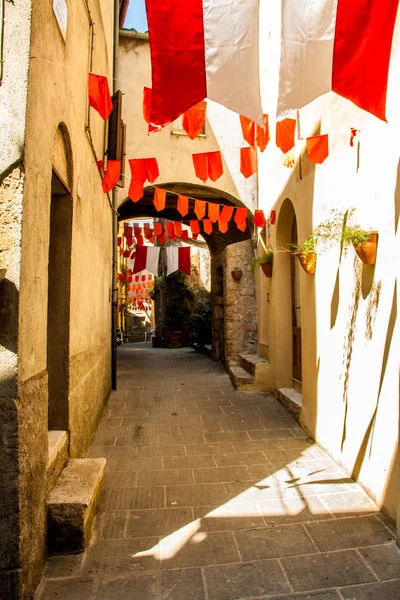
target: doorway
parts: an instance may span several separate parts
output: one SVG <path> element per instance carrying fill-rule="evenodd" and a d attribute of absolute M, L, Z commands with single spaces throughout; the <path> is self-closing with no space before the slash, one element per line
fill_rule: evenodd
<path fill-rule="evenodd" d="M 48 265 L 48 306 L 47 341 L 48 397 L 48 430 L 69 431 L 69 370 L 71 267 L 72 219 L 72 197 L 70 191 L 57 173 L 53 169 L 51 186 L 50 227 L 49 260 Z"/>
<path fill-rule="evenodd" d="M 301 316 L 300 293 L 300 266 L 296 257 L 291 253 L 291 295 L 292 317 L 292 344 L 293 348 L 292 357 L 293 379 L 293 388 L 302 384 L 302 351 L 301 328 Z M 297 223 L 296 216 L 294 215 L 291 233 L 291 246 L 297 246 L 298 242 Z"/>

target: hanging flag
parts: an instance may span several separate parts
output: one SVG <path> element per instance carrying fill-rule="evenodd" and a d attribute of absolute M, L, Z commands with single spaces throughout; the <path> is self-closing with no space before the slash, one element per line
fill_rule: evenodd
<path fill-rule="evenodd" d="M 166 243 L 166 239 L 164 231 L 158 238 L 159 243 L 163 245 L 164 244 Z"/>
<path fill-rule="evenodd" d="M 111 112 L 113 107 L 108 84 L 107 78 L 103 76 L 92 73 L 88 73 L 88 87 L 89 105 L 96 110 L 105 121 L 108 118 Z"/>
<path fill-rule="evenodd" d="M 247 208 L 242 207 L 238 207 L 235 214 L 234 221 L 239 229 L 244 232 L 246 228 Z"/>
<path fill-rule="evenodd" d="M 186 132 L 189 138 L 193 140 L 197 138 L 199 134 L 203 131 L 206 115 L 206 111 L 207 101 L 202 101 L 197 104 L 188 110 L 183 114 L 182 124 L 183 128 Z"/>
<path fill-rule="evenodd" d="M 182 237 L 182 226 L 181 222 L 174 222 L 174 229 L 176 237 Z"/>
<path fill-rule="evenodd" d="M 255 123 L 249 119 L 241 115 L 240 116 L 240 122 L 242 130 L 244 140 L 251 146 L 255 146 Z"/>
<path fill-rule="evenodd" d="M 204 232 L 208 234 L 211 234 L 213 230 L 213 226 L 211 220 L 209 219 L 203 219 L 202 223 L 203 223 Z"/>
<path fill-rule="evenodd" d="M 153 203 L 157 211 L 161 211 L 165 208 L 166 200 L 166 190 L 159 188 L 155 187 L 154 192 L 154 194 Z"/>
<path fill-rule="evenodd" d="M 192 240 L 195 241 L 197 240 L 199 234 L 194 234 L 193 232 L 192 236 Z"/>
<path fill-rule="evenodd" d="M 354 128 L 351 128 L 350 139 L 350 146 L 353 147 L 354 145 L 354 140 L 357 135 L 358 135 L 359 132 L 360 131 Z"/>
<path fill-rule="evenodd" d="M 296 120 L 287 118 L 276 123 L 276 144 L 282 151 L 285 154 L 293 148 L 295 144 L 295 138 Z"/>
<path fill-rule="evenodd" d="M 192 155 L 193 162 L 195 169 L 196 176 L 204 182 L 209 178 L 214 182 L 222 176 L 223 172 L 223 167 L 221 153 L 220 151 L 214 151 L 216 152 L 198 153 Z"/>
<path fill-rule="evenodd" d="M 102 185 L 104 193 L 110 192 L 115 186 L 119 180 L 120 176 L 121 166 L 121 162 L 118 160 L 109 160 L 107 163 L 107 170 L 103 180 Z"/>
<path fill-rule="evenodd" d="M 179 194 L 177 204 L 177 209 L 179 213 L 184 217 L 187 213 L 188 215 L 189 205 L 189 198 L 185 196 Z"/>
<path fill-rule="evenodd" d="M 141 280 L 143 282 L 147 281 L 146 280 L 146 275 L 142 275 Z"/>
<path fill-rule="evenodd" d="M 117 237 L 117 246 L 120 247 L 121 247 L 122 243 L 122 237 Z"/>
<path fill-rule="evenodd" d="M 245 148 L 241 148 L 240 153 L 241 151 L 240 162 L 240 168 L 241 172 L 245 178 L 248 178 L 254 174 L 257 170 L 257 152 L 255 147 L 247 147 Z"/>
<path fill-rule="evenodd" d="M 96 162 L 96 164 L 100 172 L 100 173 L 104 173 L 104 161 L 102 160 L 100 160 Z"/>
<path fill-rule="evenodd" d="M 151 88 L 144 87 L 143 94 L 143 117 L 146 123 L 150 124 L 151 105 L 152 99 L 152 92 Z"/>
<path fill-rule="evenodd" d="M 196 220 L 191 220 L 190 222 L 190 226 L 192 233 L 192 234 L 197 235 L 200 233 L 200 229 L 199 222 Z"/>
<path fill-rule="evenodd" d="M 169 238 L 172 239 L 176 238 L 175 233 L 174 224 L 171 222 L 167 222 L 166 225 L 166 232 Z"/>
<path fill-rule="evenodd" d="M 137 248 L 136 253 L 136 257 L 134 267 L 134 273 L 139 273 L 144 270 L 146 270 L 155 275 L 159 274 L 158 273 L 158 265 L 159 259 L 160 247 L 141 246 Z M 139 281 L 139 277 L 138 280 L 135 276 L 135 281 Z"/>
<path fill-rule="evenodd" d="M 142 235 L 142 228 L 138 225 L 134 225 L 134 235 L 136 238 Z"/>
<path fill-rule="evenodd" d="M 220 215 L 220 221 L 223 223 L 228 223 L 231 219 L 234 211 L 234 207 L 232 206 L 224 205 Z"/>
<path fill-rule="evenodd" d="M 307 145 L 307 149 L 308 155 L 309 160 L 317 164 L 321 164 L 325 161 L 329 154 L 329 144 L 328 135 L 319 135 L 317 136 L 309 137 L 306 141 Z"/>
<path fill-rule="evenodd" d="M 157 238 L 158 238 L 163 234 L 163 230 L 162 223 L 160 222 L 154 222 L 154 233 Z"/>
<path fill-rule="evenodd" d="M 125 250 L 123 253 L 123 257 L 125 258 L 129 258 L 130 254 L 130 250 Z"/>
<path fill-rule="evenodd" d="M 255 210 L 254 215 L 254 225 L 262 229 L 266 226 L 267 220 L 266 222 L 265 216 L 263 210 Z"/>
<path fill-rule="evenodd" d="M 153 277 L 152 274 L 148 274 L 148 280 L 151 281 L 152 281 Z"/>
<path fill-rule="evenodd" d="M 208 216 L 212 223 L 214 223 L 218 221 L 220 212 L 220 208 L 219 204 L 213 203 L 208 203 Z"/>
<path fill-rule="evenodd" d="M 385 121 L 387 84 L 393 35 L 399 0 L 311 0 L 284 0 L 282 11 L 282 30 L 280 80 L 278 115 L 302 107 L 321 95 L 331 90 L 348 99 L 361 108 Z"/>
<path fill-rule="evenodd" d="M 264 128 L 257 125 L 256 130 L 256 143 L 260 150 L 260 152 L 264 152 L 264 151 L 270 140 L 269 128 L 268 115 L 264 115 Z"/>
<path fill-rule="evenodd" d="M 197 154 L 193 154 L 192 157 L 196 175 L 198 178 L 204 182 L 206 182 L 208 177 L 208 163 L 206 153 L 199 153 Z"/>
<path fill-rule="evenodd" d="M 126 238 L 127 246 L 131 247 L 133 244 L 133 239 L 132 237 L 128 237 Z"/>
<path fill-rule="evenodd" d="M 124 237 L 127 238 L 132 238 L 133 234 L 133 227 L 127 223 L 124 223 Z"/>
<path fill-rule="evenodd" d="M 131 181 L 128 194 L 133 202 L 137 202 L 143 196 L 144 188 L 144 184 L 147 180 L 152 184 L 159 176 L 159 170 L 157 160 L 154 158 L 143 158 L 141 159 L 131 159 L 128 161 L 131 169 Z"/>
<path fill-rule="evenodd" d="M 169 247 L 167 250 L 167 275 L 179 270 L 186 274 L 190 276 L 191 272 L 190 257 L 190 247 Z"/>
<path fill-rule="evenodd" d="M 229 5 L 226 0 L 176 0 L 162 3 L 158 0 L 145 0 L 149 33 L 152 70 L 152 100 L 151 123 L 159 129 L 178 118 L 183 113 L 207 97 L 242 115 L 262 124 L 259 71 L 259 0 L 230 0 Z"/>
<path fill-rule="evenodd" d="M 137 236 L 136 240 L 137 244 L 137 246 L 143 246 L 144 244 L 144 240 L 142 235 L 138 235 L 140 236 Z"/>
<path fill-rule="evenodd" d="M 226 233 L 228 230 L 228 222 L 225 222 L 220 219 L 219 218 L 218 224 L 218 228 L 221 233 Z"/>
<path fill-rule="evenodd" d="M 134 260 L 136 256 L 136 251 L 133 251 L 130 257 L 132 259 L 130 260 Z M 133 274 L 133 271 L 132 272 Z"/>
<path fill-rule="evenodd" d="M 181 238 L 183 242 L 187 242 L 188 240 L 189 235 L 188 234 L 188 230 L 184 230 L 183 229 Z"/>
<path fill-rule="evenodd" d="M 196 198 L 194 206 L 194 211 L 198 219 L 200 220 L 204 218 L 206 213 L 206 203 L 205 201 L 197 200 Z"/>

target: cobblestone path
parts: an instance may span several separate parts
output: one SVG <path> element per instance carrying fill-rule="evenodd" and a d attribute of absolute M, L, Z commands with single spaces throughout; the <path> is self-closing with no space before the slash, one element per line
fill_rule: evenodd
<path fill-rule="evenodd" d="M 270 394 L 236 392 L 222 366 L 190 349 L 160 350 L 131 345 L 119 351 L 119 390 L 113 393 L 88 455 L 107 458 L 103 497 L 90 546 L 84 554 L 51 558 L 46 566 L 45 575 L 36 597 L 40 600 L 230 600 L 236 599 L 400 600 L 400 557 L 390 525 L 358 486 L 316 445 L 304 433 Z"/>

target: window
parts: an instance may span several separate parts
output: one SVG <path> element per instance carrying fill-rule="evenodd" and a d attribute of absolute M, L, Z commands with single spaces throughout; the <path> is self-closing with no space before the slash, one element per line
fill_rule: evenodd
<path fill-rule="evenodd" d="M 173 122 L 172 126 L 171 135 L 178 135 L 187 136 L 187 134 L 183 127 L 182 121 L 183 119 L 183 115 L 180 116 L 180 117 Z M 203 128 L 199 136 L 200 137 L 206 137 L 206 131 L 205 122 Z"/>

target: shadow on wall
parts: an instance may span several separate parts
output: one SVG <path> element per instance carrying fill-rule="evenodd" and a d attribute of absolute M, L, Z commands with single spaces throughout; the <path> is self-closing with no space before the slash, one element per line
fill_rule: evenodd
<path fill-rule="evenodd" d="M 19 293 L 14 283 L 6 279 L 4 279 L 0 284 L 0 346 L 17 355 L 18 338 L 17 334 L 18 328 L 18 319 Z"/>

